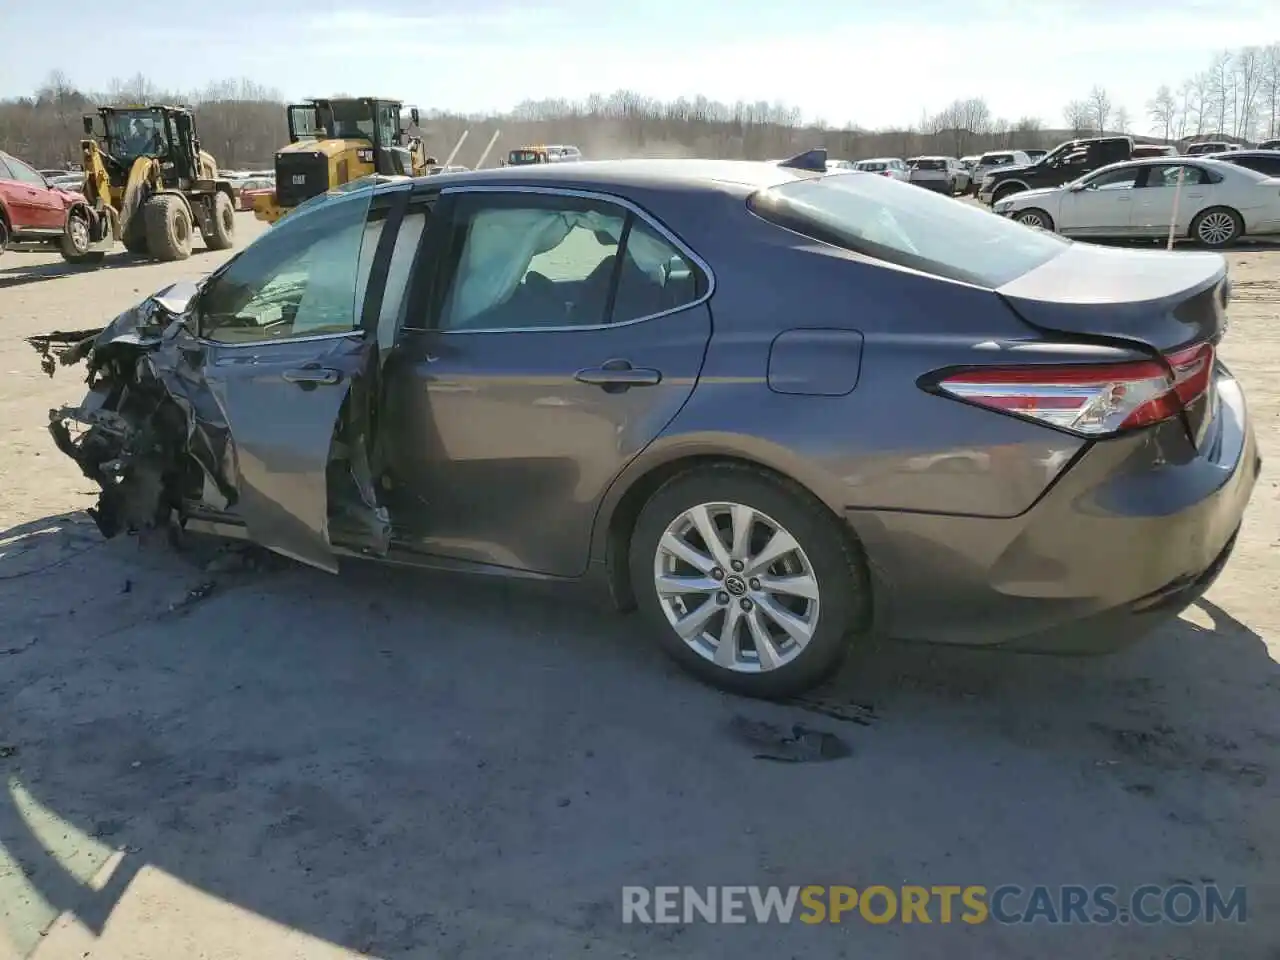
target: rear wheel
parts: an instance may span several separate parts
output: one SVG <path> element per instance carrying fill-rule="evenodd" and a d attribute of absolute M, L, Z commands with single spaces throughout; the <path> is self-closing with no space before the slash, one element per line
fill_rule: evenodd
<path fill-rule="evenodd" d="M 231 200 L 225 193 L 219 192 L 212 197 L 211 228 L 204 238 L 205 246 L 211 250 L 222 250 L 229 249 L 234 245 L 235 211 Z"/>
<path fill-rule="evenodd" d="M 737 694 L 772 699 L 794 696 L 820 683 L 835 671 L 850 648 L 850 638 L 863 622 L 868 600 L 866 568 L 856 547 L 842 535 L 840 523 L 803 489 L 763 471 L 734 463 L 693 469 L 664 484 L 642 509 L 630 545 L 630 568 L 634 594 L 665 652 L 691 673 L 714 686 Z"/>
<path fill-rule="evenodd" d="M 192 221 L 186 205 L 180 197 L 170 194 L 161 194 L 148 200 L 143 208 L 146 242 L 151 256 L 162 261 L 174 261 L 188 259 L 192 250 Z"/>
<path fill-rule="evenodd" d="M 64 260 L 70 263 L 83 263 L 100 262 L 104 255 L 103 251 L 90 252 L 91 238 L 90 224 L 86 215 L 80 212 L 73 212 L 68 218 L 60 243 L 60 251 Z"/>
<path fill-rule="evenodd" d="M 1051 217 L 1046 211 L 1036 208 L 1029 208 L 1018 213 L 1015 217 L 1016 221 L 1026 226 L 1054 233 L 1055 227 L 1054 222 Z"/>
<path fill-rule="evenodd" d="M 3 216 L 0 216 L 0 254 L 4 253 L 10 239 L 10 231 L 8 225 Z"/>
<path fill-rule="evenodd" d="M 1243 223 L 1238 213 L 1226 207 L 1213 207 L 1203 211 L 1196 216 L 1191 225 L 1191 235 L 1203 245 L 1213 248 L 1222 248 L 1228 246 L 1240 237 L 1244 231 Z"/>

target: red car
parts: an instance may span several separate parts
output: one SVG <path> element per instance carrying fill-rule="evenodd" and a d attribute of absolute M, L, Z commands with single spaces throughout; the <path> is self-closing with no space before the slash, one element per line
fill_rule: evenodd
<path fill-rule="evenodd" d="M 244 181 L 239 190 L 237 198 L 237 209 L 241 211 L 253 211 L 255 197 L 273 194 L 275 190 L 274 181 L 263 178 Z"/>
<path fill-rule="evenodd" d="M 29 165 L 6 153 L 0 151 L 0 253 L 12 241 L 55 241 L 63 238 L 71 209 L 78 203 L 84 204 L 83 195 L 50 187 L 44 177 Z"/>

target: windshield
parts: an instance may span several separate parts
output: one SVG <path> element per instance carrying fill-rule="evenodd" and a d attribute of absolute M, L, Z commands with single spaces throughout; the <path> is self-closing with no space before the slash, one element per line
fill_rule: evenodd
<path fill-rule="evenodd" d="M 538 163 L 540 155 L 537 151 L 529 150 L 513 150 L 509 152 L 508 163 L 512 165 L 521 165 Z"/>
<path fill-rule="evenodd" d="M 167 140 L 163 115 L 160 111 L 148 110 L 133 111 L 114 111 L 104 115 L 108 153 L 119 159 L 130 160 L 143 156 L 164 156 L 167 152 Z"/>
<path fill-rule="evenodd" d="M 994 154 L 986 155 L 980 160 L 980 165 L 985 166 L 999 166 L 1012 164 L 1015 161 L 1013 155 L 1005 153 L 1000 154 Z"/>
<path fill-rule="evenodd" d="M 827 178 L 798 180 L 756 192 L 749 201 L 750 208 L 761 217 L 798 233 L 880 260 L 939 276 L 987 287 L 999 287 L 1054 258 L 1071 242 L 1054 234 L 1030 230 L 1021 224 L 928 191 L 881 177 L 836 176 Z"/>
<path fill-rule="evenodd" d="M 330 137 L 338 139 L 365 139 L 372 142 L 374 138 L 375 122 L 371 106 L 363 101 L 350 100 L 346 101 L 333 101 L 317 106 L 317 123 L 328 130 Z"/>

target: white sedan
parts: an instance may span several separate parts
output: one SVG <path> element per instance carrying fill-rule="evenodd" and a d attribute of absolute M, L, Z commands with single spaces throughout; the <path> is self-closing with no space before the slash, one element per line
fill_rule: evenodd
<path fill-rule="evenodd" d="M 1031 226 L 1068 236 L 1098 238 L 1167 238 L 1176 211 L 1176 237 L 1194 239 L 1209 247 L 1225 247 L 1245 235 L 1280 235 L 1280 179 L 1218 160 L 1199 158 L 1156 158 L 1119 163 L 1104 167 L 1064 186 L 1020 192 L 994 203 L 994 212 Z"/>
<path fill-rule="evenodd" d="M 855 164 L 857 171 L 870 172 L 904 182 L 908 182 L 910 173 L 905 161 L 900 158 L 875 158 L 859 161 Z"/>

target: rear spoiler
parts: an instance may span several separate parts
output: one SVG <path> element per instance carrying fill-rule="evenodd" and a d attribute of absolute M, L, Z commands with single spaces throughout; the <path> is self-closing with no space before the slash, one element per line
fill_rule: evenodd
<path fill-rule="evenodd" d="M 810 172 L 825 173 L 828 155 L 827 149 L 823 147 L 817 147 L 778 163 L 779 167 Z"/>

